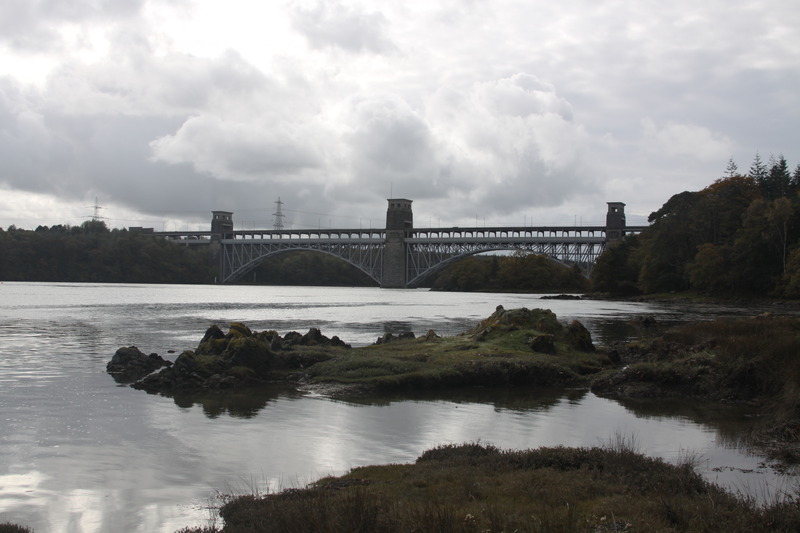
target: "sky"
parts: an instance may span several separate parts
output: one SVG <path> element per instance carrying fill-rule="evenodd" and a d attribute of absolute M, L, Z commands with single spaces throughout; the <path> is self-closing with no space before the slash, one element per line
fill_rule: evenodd
<path fill-rule="evenodd" d="M 800 160 L 800 4 L 778 0 L 671 0 L 412 0 L 398 1 L 103 0 L 4 0 L 0 5 L 0 226 L 79 225 L 97 214 L 111 227 L 143 226 L 172 231 L 209 229 L 212 210 L 233 211 L 235 229 L 272 228 L 280 198 L 284 228 L 384 228 L 388 197 L 413 199 L 415 227 L 604 224 L 608 202 L 625 202 L 628 224 L 640 224 L 675 193 L 702 189 L 723 176 L 730 158 L 746 173 L 757 153 L 764 160 L 783 155 L 793 170 Z"/>

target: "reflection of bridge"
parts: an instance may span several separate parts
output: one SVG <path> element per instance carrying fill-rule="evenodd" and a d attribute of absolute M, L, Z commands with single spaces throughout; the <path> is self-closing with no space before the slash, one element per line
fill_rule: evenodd
<path fill-rule="evenodd" d="M 233 230 L 232 212 L 214 211 L 211 232 L 157 232 L 153 233 L 188 244 L 210 244 L 219 266 L 220 282 L 225 283 L 234 282 L 255 268 L 268 257 L 292 251 L 309 250 L 326 253 L 340 258 L 363 271 L 384 288 L 404 288 L 417 286 L 422 280 L 451 263 L 470 255 L 495 250 L 522 250 L 546 256 L 568 265 L 577 265 L 587 275 L 607 244 L 620 240 L 625 234 L 637 233 L 644 228 L 625 226 L 624 203 L 610 201 L 605 226 L 444 228 L 413 229 L 412 200 L 389 199 L 386 229 L 254 230 Z"/>

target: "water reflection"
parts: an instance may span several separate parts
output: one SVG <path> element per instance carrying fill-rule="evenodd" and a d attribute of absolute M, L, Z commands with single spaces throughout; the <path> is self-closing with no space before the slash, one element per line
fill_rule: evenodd
<path fill-rule="evenodd" d="M 233 390 L 197 391 L 180 391 L 171 396 L 177 406 L 186 409 L 192 408 L 195 404 L 200 406 L 206 417 L 214 419 L 227 414 L 229 417 L 246 419 L 255 417 L 270 404 L 281 398 L 296 398 L 301 397 L 301 393 L 289 385 L 278 384 L 255 388 L 249 388 Z"/>
<path fill-rule="evenodd" d="M 744 405 L 734 405 L 702 401 L 673 399 L 647 400 L 618 399 L 616 401 L 642 420 L 655 419 L 684 419 L 696 424 L 713 428 L 716 434 L 717 442 L 725 446 L 736 448 L 744 446 L 744 438 L 757 422 L 757 410 L 752 407 Z"/>
<path fill-rule="evenodd" d="M 563 399 L 570 401 L 578 401 L 586 395 L 588 391 L 581 389 L 566 390 L 559 388 L 506 387 L 501 388 L 479 387 L 465 387 L 453 389 L 409 391 L 377 394 L 337 395 L 334 400 L 358 406 L 387 406 L 397 403 L 412 401 L 417 402 L 446 402 L 454 404 L 481 404 L 492 405 L 496 410 L 519 411 L 539 411 L 544 410 L 549 406 L 553 406 Z"/>

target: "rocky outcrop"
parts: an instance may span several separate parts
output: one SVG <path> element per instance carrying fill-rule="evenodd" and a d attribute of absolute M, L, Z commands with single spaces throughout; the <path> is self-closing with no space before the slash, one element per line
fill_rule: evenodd
<path fill-rule="evenodd" d="M 413 332 L 403 332 L 396 336 L 391 333 L 386 333 L 377 339 L 374 344 L 378 345 L 383 344 L 387 344 L 393 342 L 404 340 L 414 340 L 416 337 Z M 432 330 L 430 330 L 425 338 L 427 340 L 432 332 Z M 435 335 L 435 332 L 432 333 Z"/>
<path fill-rule="evenodd" d="M 522 329 L 529 329 L 548 334 L 557 334 L 563 330 L 563 326 L 559 323 L 555 314 L 548 309 L 534 309 L 520 308 L 507 310 L 500 304 L 494 313 L 466 332 L 476 340 L 483 340 L 489 335 L 496 332 L 505 333 Z"/>
<path fill-rule="evenodd" d="M 504 334 L 519 330 L 531 330 L 534 334 L 528 339 L 528 344 L 532 350 L 540 353 L 555 354 L 558 350 L 557 343 L 561 343 L 571 349 L 584 352 L 595 352 L 590 332 L 579 321 L 575 320 L 565 327 L 559 323 L 555 314 L 549 309 L 533 309 L 521 308 L 506 310 L 502 306 L 498 306 L 492 315 L 467 332 L 475 341 L 483 341 L 495 334 Z"/>
<path fill-rule="evenodd" d="M 154 353 L 147 355 L 134 346 L 119 348 L 106 367 L 106 371 L 113 376 L 116 381 L 120 383 L 129 383 L 137 380 L 165 366 L 171 365 L 171 362 Z"/>
<path fill-rule="evenodd" d="M 282 337 L 275 331 L 255 332 L 242 323 L 231 323 L 227 334 L 214 324 L 208 328 L 195 350 L 186 350 L 177 357 L 174 363 L 164 362 L 169 366 L 156 373 L 151 373 L 164 365 L 158 366 L 134 375 L 129 373 L 134 388 L 154 392 L 172 392 L 186 390 L 222 389 L 263 383 L 275 379 L 276 370 L 303 368 L 330 357 L 326 353 L 296 349 L 300 347 L 323 347 L 346 348 L 351 347 L 336 336 L 328 338 L 317 328 L 312 328 L 304 335 L 297 332 L 291 332 Z M 121 348 L 116 356 L 115 370 L 120 361 L 131 361 L 125 367 L 138 368 L 148 360 L 155 358 L 163 360 L 155 354 L 143 356 L 128 355 L 134 348 Z"/>

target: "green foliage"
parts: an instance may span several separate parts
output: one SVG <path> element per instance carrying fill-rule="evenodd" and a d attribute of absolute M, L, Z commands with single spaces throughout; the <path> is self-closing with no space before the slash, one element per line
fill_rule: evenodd
<path fill-rule="evenodd" d="M 444 291 L 531 292 L 585 292 L 588 288 L 588 282 L 577 266 L 569 267 L 554 261 L 544 256 L 518 251 L 510 256 L 474 256 L 466 258 L 447 267 L 435 276 L 432 282 L 432 289 Z"/>
<path fill-rule="evenodd" d="M 636 292 L 655 293 L 695 290 L 720 295 L 775 296 L 800 297 L 800 257 L 796 251 L 800 246 L 800 172 L 790 175 L 785 158 L 771 159 L 770 166 L 765 165 L 757 154 L 748 176 L 732 175 L 736 167 L 731 160 L 728 165 L 728 176 L 697 192 L 684 192 L 674 195 L 657 211 L 650 215 L 651 226 L 641 233 L 609 248 L 598 260 L 592 275 L 593 290 L 620 294 Z"/>
<path fill-rule="evenodd" d="M 102 221 L 88 221 L 77 227 L 54 226 L 50 228 L 40 226 L 34 231 L 14 229 L 0 233 L 0 279 L 10 281 L 122 282 L 138 283 L 206 283 L 211 281 L 208 265 L 208 251 L 205 247 L 192 248 L 171 243 L 163 239 L 125 230 L 108 230 Z"/>
<path fill-rule="evenodd" d="M 619 243 L 607 249 L 597 260 L 590 276 L 592 291 L 626 295 L 639 294 L 638 278 L 641 268 L 640 259 L 641 255 L 640 248 L 642 240 L 634 236 L 628 236 Z"/>

